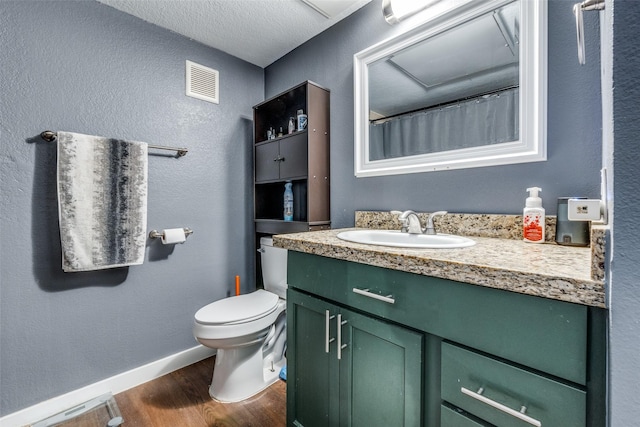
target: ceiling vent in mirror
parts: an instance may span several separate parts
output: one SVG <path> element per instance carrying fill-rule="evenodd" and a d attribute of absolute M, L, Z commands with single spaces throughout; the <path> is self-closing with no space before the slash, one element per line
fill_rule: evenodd
<path fill-rule="evenodd" d="M 352 9 L 357 5 L 362 6 L 364 2 L 360 0 L 300 0 L 328 19 L 332 19 L 339 15 L 343 14 L 350 9 Z M 371 0 L 365 2 L 367 3 Z"/>
<path fill-rule="evenodd" d="M 186 63 L 186 95 L 192 97 L 202 100 L 218 104 L 219 102 L 219 73 L 218 71 L 187 60 Z"/>

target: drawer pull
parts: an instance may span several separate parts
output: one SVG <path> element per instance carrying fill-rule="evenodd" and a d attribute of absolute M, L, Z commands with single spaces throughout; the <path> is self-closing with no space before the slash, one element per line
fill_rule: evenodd
<path fill-rule="evenodd" d="M 538 427 L 542 427 L 542 423 L 540 421 L 533 418 L 525 414 L 526 409 L 523 405 L 520 411 L 518 411 L 510 408 L 500 403 L 486 397 L 481 394 L 485 391 L 482 387 L 475 392 L 464 387 L 461 387 L 461 392 L 477 400 L 501 411 L 532 425 Z"/>
<path fill-rule="evenodd" d="M 335 341 L 335 338 L 330 338 L 330 320 L 335 319 L 335 315 L 331 316 L 329 310 L 325 310 L 325 353 L 329 353 L 330 349 L 329 347 L 331 342 Z"/>
<path fill-rule="evenodd" d="M 394 304 L 395 300 L 391 294 L 386 296 L 381 295 L 370 292 L 369 288 L 365 289 L 353 288 L 353 292 L 357 294 L 382 301 L 387 303 Z"/>

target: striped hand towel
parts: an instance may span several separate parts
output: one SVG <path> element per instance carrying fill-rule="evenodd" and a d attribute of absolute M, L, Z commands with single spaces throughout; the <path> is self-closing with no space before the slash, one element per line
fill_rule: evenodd
<path fill-rule="evenodd" d="M 62 250 L 62 267 L 65 272 L 87 271 L 143 264 L 146 240 L 147 191 L 147 144 L 142 142 L 126 141 L 66 132 L 58 132 L 57 175 L 59 218 Z"/>

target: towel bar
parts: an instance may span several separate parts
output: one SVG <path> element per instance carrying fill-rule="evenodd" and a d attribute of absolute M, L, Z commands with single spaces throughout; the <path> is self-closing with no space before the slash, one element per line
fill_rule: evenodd
<path fill-rule="evenodd" d="M 180 157 L 187 155 L 188 150 L 187 148 L 183 148 L 163 146 L 148 144 L 146 145 L 150 148 L 165 150 L 173 151 L 177 151 L 177 156 Z M 46 141 L 50 142 L 54 141 L 57 137 L 57 133 L 52 131 L 46 130 L 40 134 L 41 138 Z"/>
<path fill-rule="evenodd" d="M 149 238 L 154 239 L 163 237 L 163 233 L 160 232 L 154 229 L 149 232 Z M 184 229 L 185 237 L 187 237 L 192 234 L 193 234 L 193 230 L 189 228 L 185 227 Z"/>

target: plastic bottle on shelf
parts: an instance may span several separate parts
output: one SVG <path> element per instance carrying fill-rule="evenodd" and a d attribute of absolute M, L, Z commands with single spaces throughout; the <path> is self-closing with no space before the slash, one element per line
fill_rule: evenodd
<path fill-rule="evenodd" d="M 293 199 L 292 182 L 287 180 L 285 184 L 284 199 L 284 221 L 293 221 Z"/>
<path fill-rule="evenodd" d="M 291 134 L 296 131 L 295 130 L 296 128 L 295 121 L 294 117 L 290 117 L 288 124 L 288 134 Z"/>
<path fill-rule="evenodd" d="M 302 131 L 306 129 L 307 127 L 307 115 L 305 114 L 304 113 L 302 109 L 298 109 L 300 110 L 297 110 L 297 129 L 298 131 Z"/>

